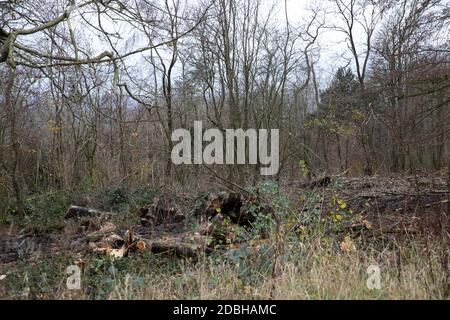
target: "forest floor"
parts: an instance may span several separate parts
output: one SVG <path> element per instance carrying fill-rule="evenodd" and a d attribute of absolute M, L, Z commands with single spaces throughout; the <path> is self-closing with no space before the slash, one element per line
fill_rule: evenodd
<path fill-rule="evenodd" d="M 173 192 L 168 189 L 146 186 L 133 190 L 120 188 L 72 193 L 63 192 L 34 197 L 27 201 L 27 216 L 20 219 L 11 214 L 0 220 L 0 298 L 5 299 L 294 299 L 449 299 L 450 295 L 448 191 L 446 174 L 427 175 L 378 176 L 361 178 L 335 177 L 314 182 L 292 181 L 279 184 L 273 181 L 266 181 L 256 187 L 237 193 L 216 189 L 205 192 Z"/>

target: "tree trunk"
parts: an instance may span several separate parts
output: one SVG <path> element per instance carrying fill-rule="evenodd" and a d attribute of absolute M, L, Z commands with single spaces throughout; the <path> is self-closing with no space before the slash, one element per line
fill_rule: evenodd
<path fill-rule="evenodd" d="M 18 114 L 16 103 L 12 98 L 14 82 L 14 71 L 9 68 L 8 71 L 8 77 L 7 88 L 5 96 L 5 107 L 9 110 L 8 115 L 8 119 L 10 123 L 10 137 L 13 156 L 12 163 L 10 169 L 12 183 L 16 199 L 16 208 L 19 215 L 24 215 L 24 205 L 23 184 L 22 167 L 21 163 L 22 159 L 22 150 L 17 126 Z"/>

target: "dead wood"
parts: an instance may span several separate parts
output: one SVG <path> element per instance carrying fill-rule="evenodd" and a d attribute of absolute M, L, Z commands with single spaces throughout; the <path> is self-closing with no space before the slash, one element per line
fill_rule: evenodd
<path fill-rule="evenodd" d="M 300 184 L 299 187 L 302 188 L 314 189 L 315 188 L 325 188 L 329 186 L 331 184 L 332 180 L 330 177 L 326 176 L 326 177 L 306 183 Z"/>
<path fill-rule="evenodd" d="M 217 194 L 211 194 L 205 198 L 200 206 L 196 211 L 196 215 L 210 220 L 219 214 L 223 217 L 229 218 L 232 223 L 246 227 L 251 226 L 255 221 L 258 214 L 269 214 L 272 210 L 270 207 L 266 205 L 256 196 L 245 194 L 221 192 Z"/>
<path fill-rule="evenodd" d="M 66 219 L 71 219 L 85 217 L 108 217 L 112 214 L 110 213 L 101 211 L 90 208 L 71 205 L 68 210 L 65 216 Z"/>
<path fill-rule="evenodd" d="M 184 220 L 185 217 L 173 197 L 169 196 L 162 196 L 154 198 L 152 205 L 140 208 L 139 213 L 141 225 L 146 226 L 156 226 L 165 223 L 176 223 Z"/>
<path fill-rule="evenodd" d="M 0 263 L 6 263 L 22 259 L 29 259 L 33 256 L 37 258 L 50 252 L 53 246 L 54 241 L 50 234 L 23 234 L 25 235 L 13 236 L 7 236 L 0 239 Z"/>
<path fill-rule="evenodd" d="M 173 243 L 165 241 L 151 240 L 146 240 L 145 242 L 148 249 L 151 253 L 156 254 L 173 254 L 178 257 L 197 257 L 200 253 L 205 252 L 209 252 L 213 249 L 205 245 L 201 246 L 203 245 L 184 243 Z"/>

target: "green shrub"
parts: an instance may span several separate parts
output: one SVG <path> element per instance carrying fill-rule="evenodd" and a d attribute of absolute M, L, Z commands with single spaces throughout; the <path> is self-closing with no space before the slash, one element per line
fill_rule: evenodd
<path fill-rule="evenodd" d="M 26 226 L 36 230 L 49 231 L 61 227 L 64 222 L 64 216 L 71 202 L 70 198 L 66 193 L 61 191 L 47 195 L 38 196 L 28 199 L 25 204 L 25 222 Z"/>

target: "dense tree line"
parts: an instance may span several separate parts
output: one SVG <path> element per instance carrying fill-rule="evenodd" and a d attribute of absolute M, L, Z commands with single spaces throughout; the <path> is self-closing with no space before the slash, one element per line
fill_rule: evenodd
<path fill-rule="evenodd" d="M 84 184 L 106 185 L 114 183 L 137 184 L 189 180 L 213 173 L 244 184 L 259 178 L 256 166 L 192 167 L 174 166 L 170 160 L 171 132 L 178 127 L 191 128 L 194 120 L 203 120 L 204 127 L 229 128 L 279 128 L 281 168 L 278 178 L 299 178 L 299 160 L 314 174 L 329 173 L 368 174 L 442 169 L 449 159 L 450 129 L 450 8 L 448 0 L 327 0 L 311 3 L 301 23 L 289 21 L 288 2 L 256 0 L 225 0 L 185 2 L 177 0 L 59 0 L 47 1 L 0 1 L 0 210 L 4 211 L 13 206 L 22 212 L 25 198 L 36 193 L 72 188 Z M 346 48 L 331 70 L 321 70 L 324 35 L 331 32 L 341 35 Z"/>

